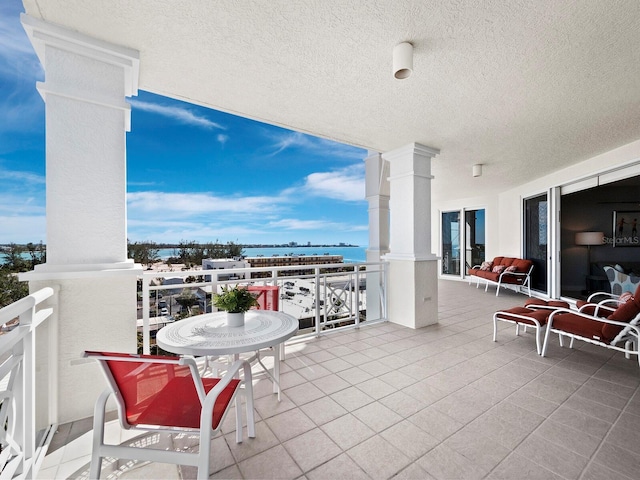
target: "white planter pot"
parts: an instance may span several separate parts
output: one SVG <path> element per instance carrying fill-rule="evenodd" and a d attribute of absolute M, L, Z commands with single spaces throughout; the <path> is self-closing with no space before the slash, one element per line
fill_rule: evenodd
<path fill-rule="evenodd" d="M 245 312 L 235 313 L 227 312 L 227 325 L 231 327 L 239 327 L 244 325 L 245 316 Z"/>

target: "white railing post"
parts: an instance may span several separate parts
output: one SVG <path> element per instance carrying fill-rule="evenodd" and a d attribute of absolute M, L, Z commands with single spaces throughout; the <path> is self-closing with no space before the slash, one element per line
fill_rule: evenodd
<path fill-rule="evenodd" d="M 320 325 L 321 321 L 321 316 L 320 311 L 321 307 L 320 296 L 320 268 L 316 266 L 315 271 L 315 291 L 314 293 L 316 301 L 315 302 L 315 331 L 317 336 L 319 336 L 321 331 Z"/>
<path fill-rule="evenodd" d="M 142 294 L 143 316 L 143 354 L 150 354 L 150 288 L 149 283 L 151 279 L 147 280 L 143 275 L 142 280 Z"/>
<path fill-rule="evenodd" d="M 33 306 L 20 315 L 20 324 L 31 330 L 31 334 L 27 335 L 22 341 L 23 345 L 23 353 L 22 375 L 18 378 L 22 378 L 23 388 L 18 390 L 23 394 L 22 402 L 23 404 L 21 415 L 23 419 L 19 422 L 23 425 L 22 438 L 17 435 L 19 443 L 21 441 L 23 445 L 24 459 L 23 467 L 27 467 L 26 462 L 34 458 L 35 446 L 35 420 L 36 416 L 35 399 L 35 351 L 34 346 L 36 333 L 33 320 L 35 312 L 35 301 Z M 16 409 L 19 409 L 19 400 L 16 398 Z"/>
<path fill-rule="evenodd" d="M 359 327 L 360 321 L 360 306 L 359 299 L 360 301 L 359 288 L 360 286 L 359 265 L 354 266 L 354 267 L 354 280 L 355 284 L 351 286 L 353 287 L 355 294 L 354 293 L 355 313 L 355 323 L 356 327 Z"/>

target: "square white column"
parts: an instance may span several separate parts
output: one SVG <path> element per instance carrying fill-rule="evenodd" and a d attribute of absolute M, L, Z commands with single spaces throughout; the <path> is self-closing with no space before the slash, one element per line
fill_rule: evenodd
<path fill-rule="evenodd" d="M 46 286 L 53 287 L 58 294 L 52 302 L 53 314 L 45 328 L 38 332 L 36 351 L 38 365 L 42 367 L 36 375 L 36 395 L 47 395 L 48 402 L 36 402 L 39 427 L 47 423 L 64 423 L 92 415 L 94 402 L 106 385 L 95 363 L 81 358 L 83 350 L 116 351 L 134 353 L 137 347 L 136 323 L 137 311 L 136 281 L 143 268 L 127 259 L 126 212 L 126 133 L 130 127 L 130 107 L 124 97 L 137 94 L 138 52 L 104 42 L 22 14 L 22 23 L 45 70 L 46 81 L 36 85 L 46 104 L 46 168 L 47 262 L 20 276 L 21 280 L 28 280 L 31 292 Z M 57 360 L 53 366 L 46 361 L 50 355 Z"/>
<path fill-rule="evenodd" d="M 431 251 L 431 159 L 438 154 L 438 150 L 416 144 L 410 144 L 393 151 L 384 153 L 382 157 L 390 163 L 390 253 L 384 256 L 389 263 L 388 311 L 389 321 L 414 328 L 437 323 L 437 258 Z"/>

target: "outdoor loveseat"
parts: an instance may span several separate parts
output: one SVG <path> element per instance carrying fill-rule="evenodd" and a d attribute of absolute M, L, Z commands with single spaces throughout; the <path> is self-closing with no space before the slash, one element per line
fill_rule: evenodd
<path fill-rule="evenodd" d="M 478 287 L 481 280 L 485 282 L 485 291 L 487 291 L 489 284 L 493 284 L 497 286 L 496 293 L 497 297 L 501 286 L 511 288 L 516 291 L 526 288 L 529 296 L 531 298 L 530 278 L 533 268 L 532 260 L 509 257 L 499 257 L 494 258 L 492 262 L 484 262 L 469 269 L 468 274 L 476 278 L 476 287 Z"/>

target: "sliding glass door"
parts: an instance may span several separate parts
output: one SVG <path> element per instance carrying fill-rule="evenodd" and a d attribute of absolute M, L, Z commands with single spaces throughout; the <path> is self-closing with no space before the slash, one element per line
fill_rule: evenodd
<path fill-rule="evenodd" d="M 442 213 L 442 274 L 451 275 L 460 275 L 460 211 L 446 212 Z"/>
<path fill-rule="evenodd" d="M 481 264 L 485 259 L 485 209 L 467 210 L 466 209 L 442 213 L 442 227 L 441 232 L 442 243 L 441 247 L 442 257 L 442 275 L 464 276 L 470 267 Z M 465 220 L 461 226 L 461 219 Z"/>
<path fill-rule="evenodd" d="M 534 268 L 531 281 L 531 288 L 546 293 L 548 289 L 547 279 L 548 237 L 548 198 L 547 194 L 541 195 L 524 200 L 524 230 L 525 242 L 524 257 L 533 261 Z"/>
<path fill-rule="evenodd" d="M 465 262 L 467 269 L 480 264 L 485 261 L 485 209 L 479 209 L 477 210 L 469 210 L 465 211 L 465 237 L 466 251 Z"/>

